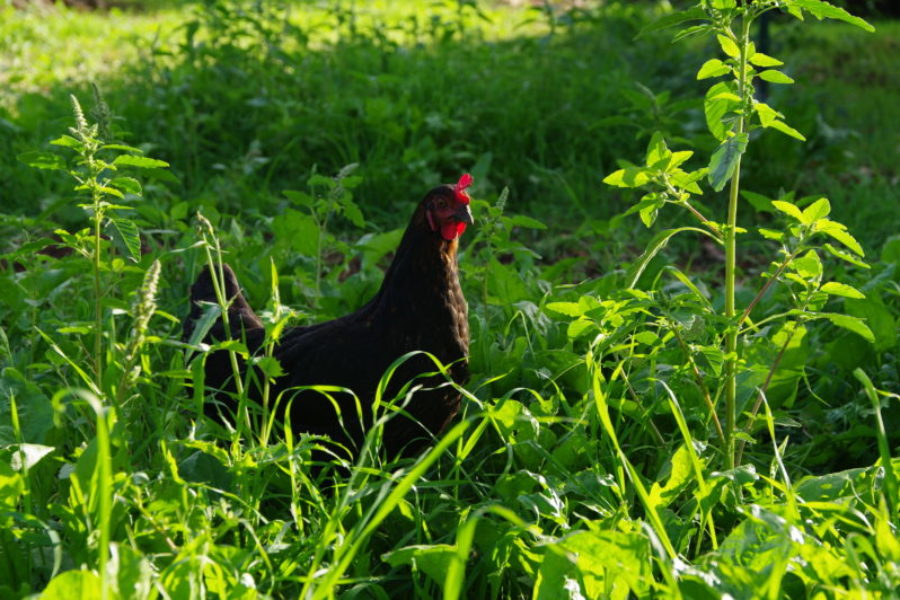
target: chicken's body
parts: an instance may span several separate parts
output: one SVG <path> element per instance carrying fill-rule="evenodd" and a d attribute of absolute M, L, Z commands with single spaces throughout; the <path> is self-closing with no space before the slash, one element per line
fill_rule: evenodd
<path fill-rule="evenodd" d="M 325 435 L 355 452 L 373 420 L 372 407 L 378 385 L 387 370 L 397 359 L 413 351 L 428 352 L 448 367 L 453 381 L 462 385 L 468 378 L 467 358 L 469 335 L 466 303 L 458 281 L 457 260 L 458 236 L 464 228 L 456 223 L 471 223 L 467 197 L 460 187 L 441 186 L 428 193 L 416 210 L 377 294 L 359 310 L 332 321 L 286 330 L 273 351 L 285 374 L 275 380 L 272 397 L 282 393 L 281 407 L 290 402 L 289 414 L 293 431 Z M 385 424 L 383 442 L 389 455 L 415 451 L 432 436 L 441 433 L 459 410 L 460 394 L 441 374 L 413 381 L 420 386 L 405 406 L 406 415 L 396 415 Z M 226 293 L 233 299 L 229 312 L 233 338 L 245 337 L 252 353 L 263 341 L 263 326 L 244 299 L 232 272 L 225 267 Z M 404 361 L 393 374 L 381 400 L 389 402 L 405 384 L 422 374 L 439 371 L 433 360 L 420 353 Z M 233 371 L 224 351 L 207 357 L 206 386 L 226 390 Z M 199 301 L 215 301 L 209 271 L 203 271 L 192 289 L 192 311 L 184 329 L 187 338 L 202 310 Z M 340 419 L 331 400 L 319 392 L 294 388 L 311 385 L 328 385 L 351 389 L 358 396 L 360 408 L 350 394 L 333 394 L 341 414 Z M 209 334 L 221 340 L 224 328 L 220 322 Z"/>

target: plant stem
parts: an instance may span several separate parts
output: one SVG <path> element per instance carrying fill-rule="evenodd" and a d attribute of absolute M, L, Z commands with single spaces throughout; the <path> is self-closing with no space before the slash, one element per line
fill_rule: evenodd
<path fill-rule="evenodd" d="M 95 317 L 94 355 L 97 389 L 102 389 L 103 370 L 102 347 L 102 309 L 100 267 L 102 211 L 101 202 L 101 194 L 97 188 L 96 175 L 94 171 L 93 156 L 88 156 L 88 165 L 91 172 L 91 182 L 94 217 L 94 234 L 93 265 Z"/>
<path fill-rule="evenodd" d="M 736 391 L 738 328 L 735 319 L 735 289 L 737 213 L 740 187 L 741 155 L 738 155 L 730 187 L 727 223 L 724 234 L 725 250 L 725 315 L 728 322 L 728 328 L 725 338 L 725 408 L 726 412 L 725 435 L 725 448 L 726 468 L 731 469 L 736 468 L 734 438 L 736 418 Z M 747 108 L 752 91 L 749 87 L 746 76 L 748 58 L 749 34 L 752 17 L 745 14 L 742 18 L 742 32 L 739 40 L 740 64 L 738 77 L 739 93 L 742 103 L 742 113 L 736 124 L 735 135 L 740 135 L 744 132 Z"/>

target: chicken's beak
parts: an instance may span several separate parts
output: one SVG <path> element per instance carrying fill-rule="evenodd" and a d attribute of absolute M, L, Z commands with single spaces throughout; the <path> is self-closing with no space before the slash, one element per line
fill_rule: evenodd
<path fill-rule="evenodd" d="M 461 204 L 457 209 L 454 215 L 457 221 L 471 225 L 475 222 L 474 221 L 470 208 L 468 204 Z"/>

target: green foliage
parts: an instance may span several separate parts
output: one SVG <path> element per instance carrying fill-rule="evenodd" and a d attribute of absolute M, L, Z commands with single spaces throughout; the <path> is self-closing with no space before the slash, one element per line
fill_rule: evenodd
<path fill-rule="evenodd" d="M 0 327 L 0 597 L 176 598 L 388 597 L 511 598 L 892 597 L 900 585 L 897 432 L 900 379 L 897 356 L 899 244 L 892 236 L 892 140 L 885 121 L 894 74 L 890 40 L 860 38 L 799 16 L 865 23 L 822 1 L 780 2 L 794 16 L 779 24 L 779 59 L 752 48 L 741 21 L 776 3 L 714 0 L 674 13 L 652 3 L 518 9 L 481 3 L 328 5 L 219 0 L 148 14 L 118 14 L 116 28 L 100 14 L 34 9 L 0 21 L 0 57 L 15 91 L 0 100 L 0 170 L 3 180 Z M 391 462 L 378 454 L 381 425 L 372 430 L 357 464 L 329 455 L 325 441 L 284 428 L 269 383 L 281 371 L 271 352 L 286 326 L 346 314 L 372 294 L 419 193 L 465 169 L 474 173 L 473 225 L 462 239 L 460 269 L 470 307 L 472 376 L 458 421 L 427 453 Z M 263 355 L 250 358 L 240 338 L 209 347 L 198 342 L 228 303 L 221 288 L 191 341 L 179 341 L 188 287 L 200 268 L 220 277 L 223 260 L 233 265 L 267 328 Z M 203 415 L 202 355 L 227 349 L 236 375 L 241 358 L 252 359 L 262 376 L 237 379 L 238 413 L 229 429 Z M 99 80 L 115 113 L 97 93 L 93 110 L 63 118 L 73 80 L 86 71 Z M 727 239 L 737 239 L 730 316 L 718 256 Z M 717 192 L 744 173 L 727 198 L 741 200 L 741 228 Z M 638 165 L 621 161 L 599 188 L 596 169 L 646 148 Z M 753 80 L 802 84 L 776 87 L 764 102 L 751 93 Z M 97 30 L 106 32 L 77 54 L 61 50 Z M 734 373 L 734 409 L 724 407 L 728 374 Z M 106 43 L 122 52 L 113 60 L 89 50 Z M 669 204 L 683 208 L 687 221 L 665 221 Z M 676 47 L 658 31 L 683 25 Z M 834 52 L 837 83 L 820 65 Z M 250 401 L 249 386 L 261 386 L 261 403 Z M 729 428 L 736 459 L 728 465 Z"/>

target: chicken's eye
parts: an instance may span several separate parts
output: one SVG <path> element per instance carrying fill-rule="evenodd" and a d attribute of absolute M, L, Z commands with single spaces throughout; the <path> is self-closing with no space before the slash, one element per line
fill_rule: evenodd
<path fill-rule="evenodd" d="M 446 208 L 447 204 L 445 199 L 438 199 L 435 203 L 436 208 L 441 209 L 442 209 Z"/>

